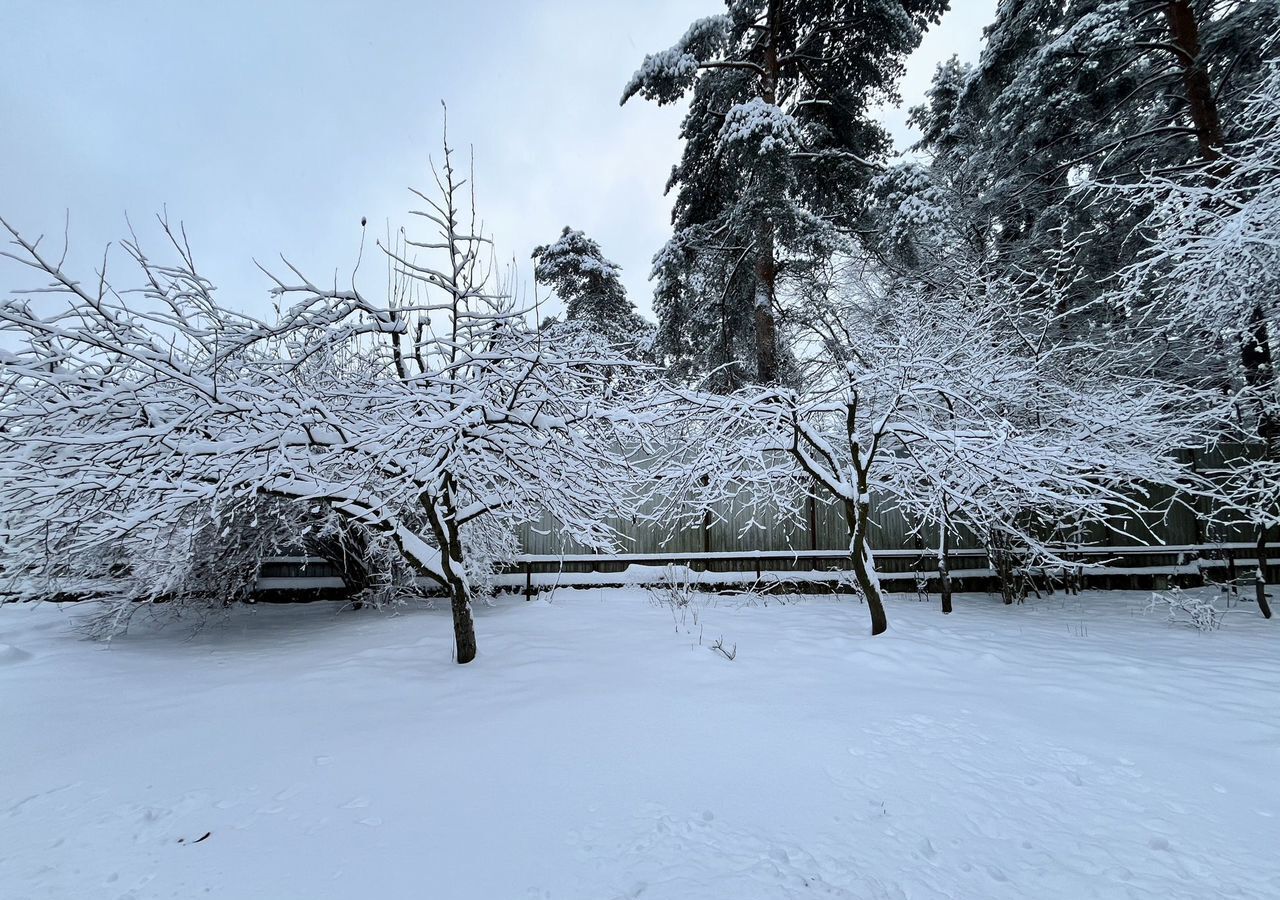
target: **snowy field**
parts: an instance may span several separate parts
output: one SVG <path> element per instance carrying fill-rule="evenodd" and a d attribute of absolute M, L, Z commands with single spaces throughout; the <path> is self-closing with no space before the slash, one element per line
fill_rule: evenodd
<path fill-rule="evenodd" d="M 135 633 L 105 648 L 76 639 L 70 607 L 0 607 L 0 894 L 1 898 L 433 898 L 646 898 L 652 900 L 799 898 L 1280 898 L 1280 633 L 1248 604 L 1206 635 L 1141 613 L 1145 595 L 1119 592 L 1005 607 L 983 595 L 960 596 L 954 616 L 943 619 L 935 603 L 889 598 L 890 633 L 870 639 L 863 606 L 824 598 L 744 607 L 722 597 L 680 611 L 654 604 L 643 590 L 558 592 L 552 602 L 507 599 L 477 612 L 481 656 L 465 669 L 451 664 L 448 611 L 340 612 L 336 604 L 250 609 L 195 635 L 176 628 Z M 733 660 L 709 647 L 722 636 Z"/>

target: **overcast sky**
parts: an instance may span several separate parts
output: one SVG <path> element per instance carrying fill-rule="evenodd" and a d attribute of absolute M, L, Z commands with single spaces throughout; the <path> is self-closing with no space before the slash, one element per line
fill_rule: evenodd
<path fill-rule="evenodd" d="M 163 208 L 185 223 L 200 266 L 227 305 L 253 312 L 266 308 L 268 282 L 252 265 L 254 256 L 270 266 L 282 253 L 316 281 L 348 278 L 359 248 L 361 216 L 369 218 L 370 238 L 406 221 L 407 185 L 429 184 L 429 156 L 438 155 L 442 100 L 448 101 L 450 138 L 464 152 L 474 146 L 479 209 L 503 256 L 517 258 L 527 281 L 531 247 L 553 240 L 565 224 L 586 230 L 621 265 L 633 300 L 649 314 L 649 260 L 669 234 L 665 180 L 678 155 L 679 109 L 635 100 L 619 108 L 620 91 L 644 54 L 670 46 L 692 19 L 719 11 L 716 0 L 507 0 L 2 0 L 0 15 L 0 214 L 22 230 L 61 243 L 64 217 L 70 211 L 71 261 L 87 277 L 106 244 L 124 232 L 126 212 L 146 243 L 156 246 L 152 215 Z M 905 108 L 919 101 L 937 62 L 953 54 L 976 60 L 982 28 L 991 18 L 995 0 L 960 0 L 911 60 L 902 109 L 885 111 L 885 119 L 901 146 L 910 143 Z M 0 291 L 34 286 L 33 279 L 0 259 Z M 365 263 L 362 286 L 375 291 L 383 281 Z"/>

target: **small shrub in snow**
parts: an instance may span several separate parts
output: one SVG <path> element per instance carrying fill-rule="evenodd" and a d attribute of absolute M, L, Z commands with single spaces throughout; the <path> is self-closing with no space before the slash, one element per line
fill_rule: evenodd
<path fill-rule="evenodd" d="M 692 574 L 686 566 L 668 565 L 664 574 L 659 582 L 649 587 L 648 591 L 655 604 L 676 609 L 684 609 L 692 605 L 698 591 L 693 581 Z"/>
<path fill-rule="evenodd" d="M 1203 599 L 1186 594 L 1176 587 L 1164 592 L 1153 592 L 1145 612 L 1166 612 L 1170 624 L 1181 624 L 1194 627 L 1201 631 L 1211 631 L 1220 627 L 1223 613 L 1215 607 L 1211 599 Z"/>
<path fill-rule="evenodd" d="M 732 661 L 736 658 L 737 646 L 735 642 L 730 648 L 726 646 L 723 636 L 713 643 L 711 649 L 715 652 L 722 654 L 728 660 Z"/>

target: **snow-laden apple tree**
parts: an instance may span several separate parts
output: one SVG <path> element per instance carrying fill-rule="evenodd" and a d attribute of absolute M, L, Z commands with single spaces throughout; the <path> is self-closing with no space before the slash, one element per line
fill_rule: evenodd
<path fill-rule="evenodd" d="M 710 375 L 712 387 L 729 391 L 749 381 L 770 385 L 784 381 L 790 369 L 788 347 L 778 339 L 779 287 L 829 256 L 864 218 L 862 190 L 891 145 L 873 110 L 877 103 L 892 100 L 906 58 L 947 8 L 947 0 L 726 0 L 726 12 L 695 21 L 673 48 L 647 56 L 624 90 L 622 103 L 637 95 L 663 104 L 691 95 L 682 128 L 684 150 L 667 186 L 676 190 L 673 218 L 674 234 L 654 260 L 659 351 L 678 362 L 677 374 Z"/>
<path fill-rule="evenodd" d="M 234 520 L 250 523 L 263 498 L 329 513 L 368 536 L 363 546 L 391 548 L 419 574 L 444 586 L 450 598 L 458 663 L 468 663 L 477 653 L 471 606 L 492 555 L 508 543 L 514 525 L 549 509 L 573 538 L 604 550 L 615 540 L 605 517 L 628 514 L 636 482 L 629 453 L 647 426 L 627 401 L 632 364 L 570 340 L 547 342 L 503 289 L 447 143 L 434 195 L 420 194 L 416 215 L 433 230 L 423 241 L 408 236 L 386 247 L 400 288 L 378 302 L 354 286 L 317 285 L 288 263 L 285 277 L 273 276 L 277 313 L 264 319 L 233 310 L 215 300 L 213 284 L 199 273 L 183 232 L 162 223 L 169 247 L 165 258 L 151 257 L 134 237 L 123 242 L 126 266 L 104 265 L 85 279 L 63 269 L 63 254 L 5 224 L 14 246 L 6 255 L 47 282 L 0 306 L 0 522 L 6 523 L 6 555 L 19 557 L 25 585 L 76 570 L 82 560 L 132 541 L 178 534 L 219 534 Z M 165 585 L 134 579 L 122 601 L 160 599 Z"/>
<path fill-rule="evenodd" d="M 873 501 L 895 505 L 944 536 L 962 528 L 1005 535 L 1030 552 L 1027 561 L 1058 561 L 1051 537 L 1060 523 L 1120 528 L 1143 510 L 1151 484 L 1180 484 L 1186 478 L 1179 452 L 1195 434 L 1180 415 L 1199 395 L 1156 378 L 1125 377 L 1115 364 L 1123 355 L 1104 346 L 1054 343 L 1052 328 L 1031 332 L 1006 319 L 987 291 L 981 294 L 925 292 L 914 284 L 857 281 L 806 309 L 810 335 L 804 392 L 783 388 L 751 388 L 723 396 L 686 394 L 685 401 L 696 410 L 707 453 L 697 461 L 702 492 L 693 494 L 701 504 L 746 487 L 759 494 L 793 489 L 788 480 L 804 475 L 816 491 L 843 507 L 848 530 L 851 566 L 870 613 L 873 635 L 888 628 L 871 544 Z"/>

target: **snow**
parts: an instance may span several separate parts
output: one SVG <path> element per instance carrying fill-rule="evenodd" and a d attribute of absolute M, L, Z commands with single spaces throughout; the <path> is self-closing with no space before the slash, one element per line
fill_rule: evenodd
<path fill-rule="evenodd" d="M 768 103 L 759 97 L 732 106 L 726 114 L 718 137 L 722 144 L 744 143 L 753 147 L 759 155 L 790 151 L 799 141 L 799 127 L 795 119 L 777 106 Z"/>
<path fill-rule="evenodd" d="M 55 897 L 398 898 L 860 898 L 1187 898 L 1280 896 L 1280 780 L 1275 777 L 1280 731 L 1274 627 L 1247 604 L 1227 612 L 1220 630 L 1205 634 L 1142 613 L 1148 594 L 1118 592 L 1005 606 L 985 595 L 959 595 L 954 615 L 943 618 L 935 604 L 889 597 L 891 631 L 872 640 L 859 604 L 828 599 L 697 596 L 684 608 L 660 605 L 633 589 L 558 591 L 549 602 L 506 598 L 476 610 L 482 655 L 464 669 L 451 664 L 448 610 L 340 611 L 337 604 L 249 608 L 199 632 L 137 628 L 105 649 L 74 637 L 72 606 L 0 606 L 0 897 L 13 900 Z M 709 648 L 719 638 L 738 651 L 733 661 Z"/>

